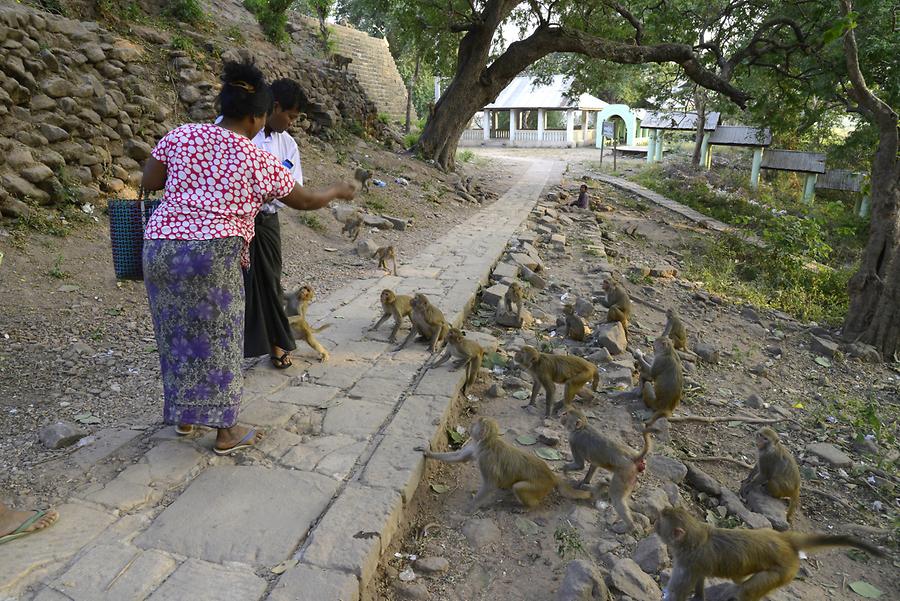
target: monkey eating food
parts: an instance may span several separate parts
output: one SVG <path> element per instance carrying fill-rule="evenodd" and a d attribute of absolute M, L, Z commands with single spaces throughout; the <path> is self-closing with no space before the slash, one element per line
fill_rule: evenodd
<path fill-rule="evenodd" d="M 753 486 L 761 486 L 773 497 L 778 499 L 789 498 L 789 504 L 786 517 L 789 523 L 799 505 L 799 500 L 801 480 L 798 466 L 795 459 L 788 449 L 781 442 L 779 436 L 772 428 L 764 427 L 757 432 L 756 440 L 758 451 L 758 461 L 742 484 L 740 494 L 745 495 Z"/>
<path fill-rule="evenodd" d="M 378 267 L 383 269 L 387 273 L 392 273 L 387 267 L 387 262 L 388 260 L 392 261 L 393 271 L 393 275 L 397 276 L 397 269 L 396 252 L 394 246 L 390 245 L 388 246 L 380 247 L 374 253 L 373 258 L 378 261 Z"/>
<path fill-rule="evenodd" d="M 501 438 L 496 420 L 482 417 L 475 420 L 471 427 L 471 437 L 463 447 L 456 452 L 438 453 L 419 447 L 426 457 L 442 461 L 456 463 L 477 460 L 482 479 L 479 490 L 469 507 L 471 513 L 490 502 L 499 490 L 511 489 L 518 500 L 529 509 L 535 507 L 556 487 L 564 497 L 575 499 L 589 499 L 591 492 L 577 490 L 551 471 L 544 461 L 511 445 Z"/>
<path fill-rule="evenodd" d="M 566 471 L 583 469 L 586 460 L 590 465 L 580 486 L 588 485 L 598 467 L 613 471 L 613 475 L 609 485 L 609 492 L 611 501 L 619 516 L 632 532 L 637 528 L 628 502 L 637 480 L 638 474 L 644 471 L 646 466 L 645 458 L 652 448 L 649 431 L 643 430 L 644 447 L 640 452 L 636 452 L 621 442 L 600 433 L 588 425 L 586 416 L 577 409 L 572 408 L 563 413 L 562 422 L 569 433 L 569 440 L 573 461 L 564 465 L 562 469 Z"/>
<path fill-rule="evenodd" d="M 484 349 L 476 342 L 466 339 L 464 330 L 456 328 L 450 328 L 447 337 L 448 346 L 441 357 L 434 363 L 434 367 L 440 366 L 452 356 L 458 359 L 454 364 L 455 369 L 466 364 L 466 380 L 462 389 L 463 394 L 467 393 L 468 388 L 475 383 L 484 355 Z"/>
<path fill-rule="evenodd" d="M 566 304 L 563 308 L 565 319 L 566 333 L 566 337 L 572 340 L 580 342 L 584 342 L 587 332 L 586 325 L 580 316 L 576 315 L 574 304 Z"/>
<path fill-rule="evenodd" d="M 393 317 L 394 321 L 394 325 L 389 338 L 389 342 L 396 342 L 396 337 L 402 323 L 404 317 L 411 317 L 412 307 L 411 303 L 412 297 L 404 295 L 396 295 L 391 289 L 385 289 L 381 292 L 380 299 L 381 305 L 384 312 L 381 318 L 370 329 L 375 330 L 383 324 L 389 317 Z"/>
<path fill-rule="evenodd" d="M 306 312 L 309 304 L 315 296 L 311 287 L 303 286 L 296 292 L 288 295 L 286 311 L 293 336 L 297 340 L 303 340 L 320 355 L 320 361 L 326 361 L 330 358 L 330 354 L 318 341 L 314 335 L 328 328 L 330 323 L 317 328 L 311 328 L 306 319 Z"/>
<path fill-rule="evenodd" d="M 445 338 L 449 327 L 440 309 L 434 306 L 424 294 L 417 293 L 410 302 L 412 308 L 410 318 L 414 327 L 407 337 L 397 350 L 404 349 L 417 333 L 422 339 L 430 341 L 430 349 L 432 353 L 436 352 L 442 342 Z"/>
<path fill-rule="evenodd" d="M 525 345 L 515 355 L 515 361 L 530 373 L 533 381 L 533 387 L 529 404 L 523 407 L 533 407 L 542 387 L 545 393 L 545 415 L 549 417 L 552 411 L 558 411 L 561 406 L 570 407 L 575 396 L 587 382 L 592 381 L 592 390 L 597 391 L 599 383 L 599 372 L 595 365 L 581 357 L 557 355 L 540 352 L 533 347 Z M 564 398 L 554 406 L 555 387 L 557 383 L 565 384 Z"/>
<path fill-rule="evenodd" d="M 655 339 L 653 363 L 649 363 L 640 350 L 635 351 L 634 356 L 638 363 L 640 374 L 640 392 L 645 405 L 655 412 L 645 425 L 648 429 L 659 419 L 663 417 L 670 417 L 679 404 L 683 394 L 684 379 L 681 362 L 674 348 L 670 338 L 663 336 Z"/>
<path fill-rule="evenodd" d="M 685 508 L 669 508 L 663 510 L 656 526 L 658 535 L 668 546 L 673 556 L 673 571 L 664 597 L 664 601 L 687 601 L 692 592 L 702 599 L 705 579 L 712 577 L 730 579 L 738 583 L 738 601 L 760 601 L 770 592 L 791 582 L 800 568 L 799 551 L 841 546 L 850 546 L 878 556 L 883 555 L 879 548 L 847 535 L 804 534 L 793 532 L 778 532 L 771 529 L 728 529 L 712 527 L 692 516 Z"/>

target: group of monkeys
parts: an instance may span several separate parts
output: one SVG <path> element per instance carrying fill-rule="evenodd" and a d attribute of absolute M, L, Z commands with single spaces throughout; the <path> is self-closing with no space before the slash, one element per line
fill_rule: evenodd
<path fill-rule="evenodd" d="M 397 254 L 394 245 L 386 245 L 376 249 L 372 256 L 378 263 L 378 267 L 384 270 L 386 274 L 390 274 L 397 275 Z M 362 212 L 355 210 L 350 215 L 343 218 L 343 226 L 340 234 L 346 234 L 354 243 L 358 238 L 364 226 L 364 220 Z M 369 191 L 369 182 L 373 173 L 369 170 L 361 168 L 356 168 L 354 176 L 355 180 L 365 193 Z M 389 260 L 392 264 L 392 270 L 387 267 Z"/>

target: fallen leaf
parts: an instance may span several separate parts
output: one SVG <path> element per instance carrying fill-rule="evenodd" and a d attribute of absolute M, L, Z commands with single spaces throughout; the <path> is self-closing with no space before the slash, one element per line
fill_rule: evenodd
<path fill-rule="evenodd" d="M 74 419 L 79 423 L 87 425 L 99 424 L 103 421 L 101 419 L 89 413 L 85 413 L 74 416 Z"/>
<path fill-rule="evenodd" d="M 533 436 L 526 434 L 524 434 L 519 436 L 515 439 L 518 443 L 526 446 L 533 445 L 537 443 L 537 439 Z"/>
<path fill-rule="evenodd" d="M 557 461 L 563 459 L 559 452 L 554 449 L 550 448 L 539 448 L 535 450 L 535 454 L 540 457 L 546 460 Z"/>
<path fill-rule="evenodd" d="M 870 584 L 864 581 L 855 581 L 849 585 L 852 590 L 859 595 L 866 598 L 876 599 L 881 597 L 884 593 L 882 591 Z"/>
<path fill-rule="evenodd" d="M 327 252 L 335 252 L 339 249 L 335 248 L 326 247 L 323 249 Z"/>
<path fill-rule="evenodd" d="M 449 491 L 449 487 L 446 485 L 433 483 L 429 486 L 433 491 L 439 494 L 443 494 Z"/>
<path fill-rule="evenodd" d="M 526 400 L 530 397 L 529 393 L 523 390 L 518 390 L 511 395 L 518 400 Z"/>
<path fill-rule="evenodd" d="M 823 357 L 817 357 L 813 360 L 821 366 L 826 367 L 831 367 L 832 363 L 827 359 Z"/>
<path fill-rule="evenodd" d="M 289 559 L 283 561 L 277 565 L 273 567 L 270 571 L 274 574 L 279 575 L 283 573 L 288 569 L 297 565 L 299 561 L 295 559 Z"/>
<path fill-rule="evenodd" d="M 735 427 L 743 425 L 744 422 L 738 420 L 735 420 L 727 422 L 728 427 Z"/>
<path fill-rule="evenodd" d="M 524 518 L 518 517 L 515 522 L 518 529 L 523 535 L 534 535 L 540 533 L 540 527 L 536 523 L 531 520 Z"/>

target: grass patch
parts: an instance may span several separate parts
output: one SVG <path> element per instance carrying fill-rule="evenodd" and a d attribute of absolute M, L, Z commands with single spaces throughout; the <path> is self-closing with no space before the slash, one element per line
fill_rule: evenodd
<path fill-rule="evenodd" d="M 300 212 L 298 219 L 304 225 L 315 231 L 321 233 L 327 229 L 319 216 L 311 212 Z"/>
<path fill-rule="evenodd" d="M 64 280 L 68 278 L 70 274 L 62 269 L 63 255 L 58 255 L 56 259 L 52 268 L 48 271 L 48 275 L 56 279 Z"/>
<path fill-rule="evenodd" d="M 583 541 L 579 532 L 575 527 L 570 524 L 561 525 L 554 531 L 554 538 L 556 542 L 556 551 L 559 556 L 564 559 L 573 558 L 584 553 L 584 546 Z"/>
<path fill-rule="evenodd" d="M 198 0 L 169 0 L 166 4 L 164 11 L 164 15 L 181 22 L 183 22 L 194 25 L 198 25 L 202 24 L 207 20 L 207 16 Z"/>
<path fill-rule="evenodd" d="M 475 158 L 475 153 L 470 150 L 463 150 L 457 152 L 457 158 L 456 156 L 457 161 L 464 163 L 472 162 Z"/>
<path fill-rule="evenodd" d="M 403 139 L 403 143 L 404 147 L 408 149 L 414 147 L 418 143 L 421 133 L 419 132 L 411 132 L 404 135 Z"/>
<path fill-rule="evenodd" d="M 386 207 L 385 203 L 381 200 L 376 198 L 367 199 L 366 204 L 367 207 L 375 211 L 385 211 Z"/>

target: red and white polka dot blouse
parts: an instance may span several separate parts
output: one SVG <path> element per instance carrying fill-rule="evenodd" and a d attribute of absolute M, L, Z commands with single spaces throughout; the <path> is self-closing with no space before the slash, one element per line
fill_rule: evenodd
<path fill-rule="evenodd" d="M 287 196 L 293 189 L 295 182 L 289 171 L 279 163 L 275 156 L 258 148 L 246 137 L 213 124 L 186 124 L 171 131 L 162 138 L 152 152 L 153 157 L 166 165 L 167 173 L 163 201 L 147 222 L 144 239 L 206 240 L 239 236 L 245 241 L 242 265 L 249 266 L 248 246 L 254 235 L 254 220 L 263 203 Z"/>

